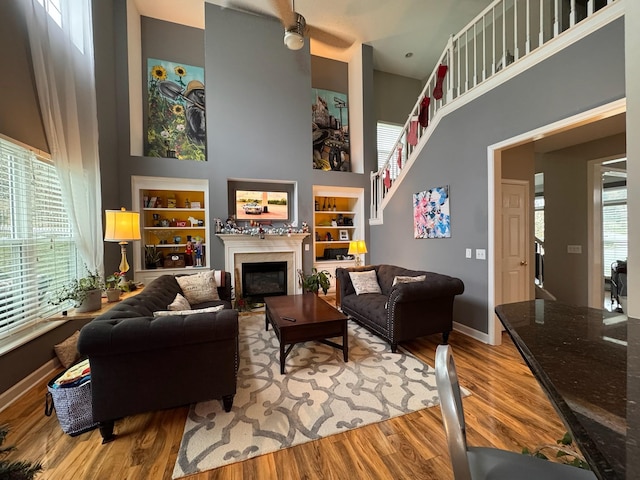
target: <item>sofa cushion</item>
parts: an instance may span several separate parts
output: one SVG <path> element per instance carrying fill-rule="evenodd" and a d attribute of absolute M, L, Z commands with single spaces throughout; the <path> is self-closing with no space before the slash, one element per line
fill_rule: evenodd
<path fill-rule="evenodd" d="M 425 281 L 426 277 L 426 275 L 409 276 L 397 275 L 394 279 L 392 285 L 393 286 L 394 286 L 399 283 L 408 283 Z"/>
<path fill-rule="evenodd" d="M 392 265 L 383 264 L 376 267 L 379 285 L 383 294 L 388 295 L 390 294 L 393 287 L 393 283 L 396 276 L 417 276 L 426 274 L 426 272 L 407 269 L 403 267 Z"/>
<path fill-rule="evenodd" d="M 354 288 L 356 295 L 367 294 L 378 294 L 382 293 L 377 280 L 376 270 L 367 270 L 369 271 L 357 272 L 349 272 L 350 278 Z"/>
<path fill-rule="evenodd" d="M 226 307 L 223 305 L 216 306 L 199 309 L 172 310 L 165 310 L 157 311 L 153 313 L 154 317 L 163 316 L 168 316 L 173 315 L 182 316 L 201 313 L 206 313 L 217 312 L 224 309 Z"/>
<path fill-rule="evenodd" d="M 388 297 L 381 294 L 371 294 L 364 296 L 353 295 L 348 295 L 342 299 L 342 305 L 343 311 L 351 313 L 356 313 L 358 318 L 366 318 L 369 322 L 377 324 L 382 329 L 386 329 L 387 314 L 386 305 Z"/>
<path fill-rule="evenodd" d="M 219 300 L 216 282 L 213 269 L 193 275 L 178 276 L 176 279 L 185 297 L 190 305 Z"/>
<path fill-rule="evenodd" d="M 184 296 L 179 293 L 177 293 L 172 303 L 169 304 L 167 308 L 169 310 L 190 310 L 191 306 Z"/>

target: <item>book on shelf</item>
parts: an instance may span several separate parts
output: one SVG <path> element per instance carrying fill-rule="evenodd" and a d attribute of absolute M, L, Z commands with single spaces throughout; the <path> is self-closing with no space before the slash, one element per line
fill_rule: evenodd
<path fill-rule="evenodd" d="M 146 206 L 149 208 L 154 208 L 157 200 L 157 196 L 151 196 Z"/>

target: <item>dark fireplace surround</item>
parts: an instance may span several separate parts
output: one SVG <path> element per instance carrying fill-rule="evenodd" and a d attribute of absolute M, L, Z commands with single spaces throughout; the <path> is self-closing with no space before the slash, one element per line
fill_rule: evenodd
<path fill-rule="evenodd" d="M 242 263 L 241 275 L 242 285 L 242 296 L 258 302 L 264 301 L 264 297 L 283 295 L 287 295 L 287 261 L 277 261 L 275 262 L 248 262 Z"/>

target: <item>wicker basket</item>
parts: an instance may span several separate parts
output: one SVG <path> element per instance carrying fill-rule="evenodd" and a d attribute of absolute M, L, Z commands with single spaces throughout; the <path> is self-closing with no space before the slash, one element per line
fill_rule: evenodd
<path fill-rule="evenodd" d="M 47 385 L 48 391 L 46 395 L 45 415 L 50 416 L 55 408 L 58 420 L 63 431 L 71 436 L 75 436 L 98 427 L 98 423 L 93 421 L 92 411 L 91 382 L 90 380 L 80 385 L 73 387 L 67 387 L 53 388 L 55 381 L 66 372 L 62 372 L 49 381 Z"/>

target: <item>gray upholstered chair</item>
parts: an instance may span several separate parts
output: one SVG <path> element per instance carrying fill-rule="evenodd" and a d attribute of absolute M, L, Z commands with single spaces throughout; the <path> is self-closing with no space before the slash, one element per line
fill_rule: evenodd
<path fill-rule="evenodd" d="M 536 479 L 549 480 L 596 480 L 593 472 L 568 465 L 557 463 L 518 453 L 489 447 L 468 447 L 466 440 L 464 415 L 459 383 L 451 350 L 450 345 L 438 345 L 435 366 L 437 387 L 441 405 L 442 417 L 447 439 L 455 480 L 482 480 L 486 479 L 503 480 L 532 480 Z"/>

